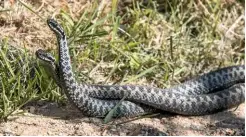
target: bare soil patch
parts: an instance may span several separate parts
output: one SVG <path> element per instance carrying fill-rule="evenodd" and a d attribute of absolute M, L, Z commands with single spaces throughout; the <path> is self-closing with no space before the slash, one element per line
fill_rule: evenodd
<path fill-rule="evenodd" d="M 39 102 L 39 103 L 30 104 L 24 108 L 29 111 L 29 112 L 19 116 L 11 116 L 8 122 L 0 124 L 0 135 L 31 135 L 35 136 L 40 135 L 61 135 L 98 136 L 105 135 L 109 136 L 114 135 L 114 136 L 123 135 L 153 135 L 151 136 L 160 135 L 192 135 L 196 136 L 201 135 L 236 135 L 241 136 L 245 135 L 245 111 L 244 113 L 245 104 L 241 104 L 238 108 L 233 108 L 229 110 L 222 112 L 210 115 L 202 116 L 191 116 L 169 115 L 162 114 L 156 117 L 152 118 L 145 118 L 121 124 L 118 124 L 130 119 L 125 118 L 121 118 L 116 120 L 110 124 L 103 124 L 103 119 L 97 118 L 91 118 L 85 116 L 75 108 L 71 106 L 60 106 L 56 103 Z"/>
<path fill-rule="evenodd" d="M 156 117 L 146 118 L 120 124 L 118 124 L 130 119 L 124 118 L 120 118 L 109 124 L 103 124 L 103 119 L 97 118 L 92 118 L 85 116 L 75 108 L 69 105 L 65 106 L 58 105 L 57 103 L 43 102 L 37 102 L 35 103 L 30 103 L 23 108 L 28 112 L 23 114 L 10 116 L 7 122 L 0 123 L 0 136 L 7 135 L 65 135 L 81 135 L 86 136 L 115 135 L 163 135 L 192 135 L 196 136 L 201 135 L 232 135 L 245 136 L 245 104 L 242 104 L 235 108 L 211 115 L 201 116 L 192 116 L 170 115 L 162 114 Z M 55 37 L 44 22 L 21 4 L 15 3 L 6 7 L 12 9 L 12 12 L 2 12 L 0 16 L 0 37 L 3 39 L 8 38 L 12 46 L 23 47 L 34 53 L 38 48 L 53 49 L 55 48 Z M 88 0 L 72 0 L 68 1 L 64 0 L 58 1 L 44 0 L 40 1 L 28 0 L 24 0 L 27 4 L 31 5 L 35 12 L 44 17 L 55 16 L 59 14 L 60 10 L 64 10 L 71 14 L 72 17 L 77 18 L 79 17 L 79 13 L 93 4 Z M 102 11 L 102 15 L 111 10 L 109 0 L 108 0 L 98 5 Z M 235 37 L 229 37 L 235 41 L 239 41 Z M 226 27 L 222 25 L 223 30 L 228 31 Z M 227 57 L 227 54 L 223 54 L 223 57 Z M 240 37 L 243 35 L 236 35 L 235 36 Z M 239 29 L 240 32 L 244 29 Z M 240 20 L 243 16 L 239 18 Z M 244 20 L 242 22 L 244 25 Z"/>

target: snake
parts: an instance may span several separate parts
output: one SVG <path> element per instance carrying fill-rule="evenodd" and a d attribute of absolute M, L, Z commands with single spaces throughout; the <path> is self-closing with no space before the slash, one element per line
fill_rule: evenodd
<path fill-rule="evenodd" d="M 54 57 L 50 54 L 41 49 L 37 50 L 36 53 L 37 58 L 43 62 L 43 66 L 46 66 L 46 70 L 50 72 L 53 78 L 57 84 L 65 93 L 70 102 L 71 102 L 84 114 L 88 116 L 99 117 L 104 117 L 119 103 L 121 104 L 115 109 L 114 117 L 129 116 L 134 116 L 153 111 L 158 110 L 184 115 L 204 115 L 213 113 L 236 106 L 244 102 L 245 98 L 245 69 L 244 65 L 231 66 L 219 69 L 202 75 L 170 88 L 163 89 L 151 87 L 131 85 L 101 85 L 80 83 L 76 81 L 72 68 L 68 45 L 66 35 L 63 29 L 55 19 L 48 19 L 47 23 L 49 27 L 55 34 L 57 39 L 59 56 L 58 57 L 58 64 L 55 63 L 56 61 Z M 124 101 L 120 101 L 123 97 Z"/>

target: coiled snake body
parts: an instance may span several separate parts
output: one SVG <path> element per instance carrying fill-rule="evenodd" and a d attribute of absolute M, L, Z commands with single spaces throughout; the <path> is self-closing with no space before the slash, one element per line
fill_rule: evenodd
<path fill-rule="evenodd" d="M 43 62 L 45 67 L 50 71 L 57 84 L 63 89 L 69 100 L 79 108 L 85 115 L 92 116 L 103 117 L 118 103 L 121 98 L 125 97 L 125 99 L 116 110 L 114 116 L 130 116 L 137 115 L 154 110 L 152 108 L 171 112 L 186 115 L 203 115 L 216 112 L 225 109 L 238 105 L 244 101 L 245 97 L 244 81 L 245 77 L 244 66 L 234 66 L 221 69 L 208 73 L 179 85 L 173 87 L 168 89 L 162 89 L 142 86 L 122 85 L 97 85 L 79 84 L 75 79 L 70 60 L 69 50 L 67 44 L 66 36 L 61 26 L 53 19 L 48 19 L 48 24 L 50 28 L 56 35 L 58 41 L 59 57 L 59 65 L 56 65 L 54 58 L 49 54 L 40 49 L 36 53 L 37 57 Z"/>

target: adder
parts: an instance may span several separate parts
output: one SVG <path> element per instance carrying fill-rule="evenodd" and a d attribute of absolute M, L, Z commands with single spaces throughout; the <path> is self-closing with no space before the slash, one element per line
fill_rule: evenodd
<path fill-rule="evenodd" d="M 48 19 L 47 22 L 49 27 L 56 35 L 58 43 L 59 61 L 57 65 L 54 57 L 50 54 L 40 49 L 36 51 L 36 56 L 41 60 L 42 64 L 46 69 L 46 72 L 50 72 L 57 85 L 64 91 L 70 101 L 86 115 L 90 116 L 103 117 L 119 103 L 120 99 L 124 97 L 125 99 L 116 110 L 113 116 L 134 116 L 153 111 L 156 109 L 170 112 L 185 115 L 203 115 L 213 113 L 236 106 L 245 101 L 245 80 L 245 72 L 244 65 L 227 67 L 211 72 L 185 82 L 179 85 L 166 89 L 162 89 L 142 86 L 124 85 L 91 85 L 82 83 L 78 83 L 75 79 L 72 69 L 67 41 L 65 33 L 62 27 L 53 19 Z"/>

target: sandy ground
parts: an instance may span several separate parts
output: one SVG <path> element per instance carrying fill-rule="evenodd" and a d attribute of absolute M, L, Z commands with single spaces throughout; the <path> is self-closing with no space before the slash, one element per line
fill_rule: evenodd
<path fill-rule="evenodd" d="M 0 124 L 0 136 L 7 135 L 60 135 L 64 135 L 93 136 L 91 135 L 98 136 L 105 135 L 109 136 L 114 135 L 114 136 L 131 135 L 153 135 L 151 136 L 160 135 L 162 136 L 167 135 L 192 135 L 196 136 L 201 135 L 215 135 L 213 136 L 222 135 L 245 135 L 245 104 L 242 104 L 236 108 L 234 108 L 215 114 L 203 116 L 186 116 L 163 114 L 150 118 L 144 118 L 132 121 L 128 118 L 124 118 L 116 119 L 108 124 L 103 124 L 103 119 L 97 118 L 92 118 L 84 116 L 75 108 L 69 105 L 67 106 L 60 106 L 55 103 L 40 102 L 36 103 L 32 103 L 24 107 L 27 112 L 19 116 L 11 116 L 8 121 L 8 122 Z"/>
<path fill-rule="evenodd" d="M 61 106 L 55 103 L 41 102 L 33 103 L 25 106 L 24 110 L 29 111 L 21 115 L 9 117 L 8 122 L 4 122 L 0 123 L 0 136 L 7 135 L 85 135 L 145 135 L 221 135 L 245 135 L 245 104 L 241 104 L 238 108 L 234 108 L 226 111 L 211 115 L 203 116 L 191 117 L 176 115 L 159 115 L 156 117 L 146 118 L 124 123 L 124 121 L 130 120 L 125 118 L 118 119 L 109 124 L 103 124 L 103 120 L 98 118 L 91 118 L 83 116 L 77 109 L 70 106 Z M 53 45 L 49 42 L 52 35 L 43 35 L 43 33 L 50 32 L 44 23 L 35 15 L 22 6 L 20 9 L 17 4 L 13 4 L 12 8 L 15 10 L 11 13 L 2 13 L 1 18 L 1 26 L 0 37 L 8 37 L 14 41 L 15 45 L 27 45 L 27 49 L 32 49 L 34 50 L 42 45 Z M 68 6 L 73 8 L 67 8 L 65 4 L 58 1 L 45 0 L 37 2 L 29 0 L 27 3 L 31 5 L 38 14 L 45 17 L 58 14 L 60 9 L 68 9 L 68 12 L 71 12 L 71 16 L 77 16 L 76 13 L 79 13 L 79 10 L 83 10 L 89 3 L 84 0 L 74 0 L 67 4 Z"/>

